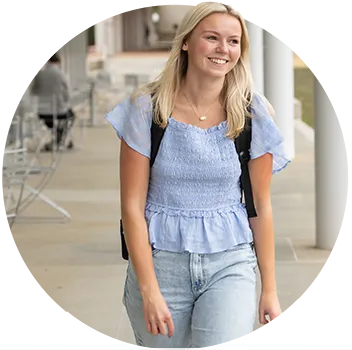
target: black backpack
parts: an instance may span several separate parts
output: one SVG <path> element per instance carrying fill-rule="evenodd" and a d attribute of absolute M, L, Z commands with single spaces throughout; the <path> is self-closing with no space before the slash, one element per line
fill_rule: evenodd
<path fill-rule="evenodd" d="M 244 196 L 248 218 L 256 217 L 257 215 L 254 205 L 252 190 L 249 173 L 248 164 L 250 157 L 250 152 L 249 154 L 252 132 L 251 133 L 252 119 L 246 116 L 245 127 L 238 137 L 234 140 L 236 149 L 241 166 L 241 170 L 240 183 L 242 195 L 241 201 L 243 201 L 243 194 Z M 153 117 L 151 128 L 151 145 L 150 168 L 152 168 L 155 160 L 163 137 L 166 129 L 161 128 L 158 124 L 155 123 Z M 128 260 L 129 256 L 124 236 L 123 226 L 121 218 L 120 223 L 120 231 L 121 241 L 122 257 L 124 260 Z"/>

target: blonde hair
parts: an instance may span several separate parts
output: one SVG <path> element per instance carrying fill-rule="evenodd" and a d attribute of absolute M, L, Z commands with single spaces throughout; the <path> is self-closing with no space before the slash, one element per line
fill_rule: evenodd
<path fill-rule="evenodd" d="M 246 116 L 250 117 L 249 107 L 252 99 L 252 78 L 250 70 L 249 57 L 249 41 L 248 34 L 243 17 L 230 6 L 214 2 L 206 2 L 198 4 L 185 15 L 174 39 L 169 58 L 164 69 L 156 80 L 138 89 L 131 97 L 132 102 L 139 95 L 152 94 L 152 102 L 155 107 L 153 115 L 155 122 L 164 128 L 168 124 L 168 119 L 174 109 L 175 99 L 181 86 L 182 81 L 186 74 L 188 65 L 188 53 L 182 50 L 183 45 L 197 25 L 204 19 L 214 13 L 223 13 L 228 14 L 239 20 L 242 29 L 241 42 L 241 55 L 235 67 L 226 75 L 222 92 L 222 96 L 223 106 L 227 115 L 228 128 L 227 137 L 235 138 L 242 130 L 244 126 Z"/>

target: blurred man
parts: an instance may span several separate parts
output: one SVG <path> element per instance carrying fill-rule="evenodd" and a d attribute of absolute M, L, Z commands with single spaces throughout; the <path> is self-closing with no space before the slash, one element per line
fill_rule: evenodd
<path fill-rule="evenodd" d="M 53 137 L 56 136 L 56 146 L 59 147 L 64 141 L 69 129 L 73 125 L 74 119 L 74 114 L 71 108 L 70 101 L 70 94 L 68 80 L 61 68 L 61 62 L 58 54 L 54 54 L 49 60 L 43 69 L 39 71 L 33 82 L 32 89 L 32 94 L 38 96 L 38 112 L 39 118 L 43 120 L 47 127 L 51 129 L 53 133 Z M 52 144 L 45 145 L 45 150 L 51 150 Z M 73 142 L 71 141 L 67 144 L 67 148 L 73 148 Z"/>

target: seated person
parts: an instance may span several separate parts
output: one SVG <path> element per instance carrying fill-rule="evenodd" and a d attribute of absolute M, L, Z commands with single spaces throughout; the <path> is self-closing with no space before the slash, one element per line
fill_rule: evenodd
<path fill-rule="evenodd" d="M 43 120 L 47 127 L 54 131 L 54 121 L 57 120 L 56 131 L 56 142 L 58 148 L 65 140 L 64 138 L 67 134 L 69 129 L 73 124 L 75 116 L 70 105 L 70 94 L 68 80 L 61 68 L 61 61 L 58 54 L 54 54 L 49 60 L 42 70 L 40 70 L 34 79 L 32 85 L 31 92 L 38 97 L 38 110 L 39 118 Z M 73 148 L 73 143 L 71 140 L 66 148 Z M 51 144 L 47 144 L 44 150 L 51 150 Z"/>

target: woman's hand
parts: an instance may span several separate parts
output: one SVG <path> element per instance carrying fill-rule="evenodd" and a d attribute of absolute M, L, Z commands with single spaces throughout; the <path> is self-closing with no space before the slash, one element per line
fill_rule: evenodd
<path fill-rule="evenodd" d="M 267 291 L 262 291 L 260 299 L 259 308 L 259 320 L 261 324 L 265 324 L 269 323 L 269 320 L 266 319 L 266 315 L 269 316 L 270 322 L 274 319 L 280 315 L 282 313 L 278 297 L 276 291 L 266 292 Z"/>
<path fill-rule="evenodd" d="M 146 295 L 142 295 L 143 301 L 143 311 L 147 329 L 148 332 L 154 335 L 162 334 L 163 335 L 168 335 L 168 338 L 172 336 L 174 332 L 174 325 L 168 308 L 164 298 L 159 290 L 156 292 L 151 292 Z"/>

